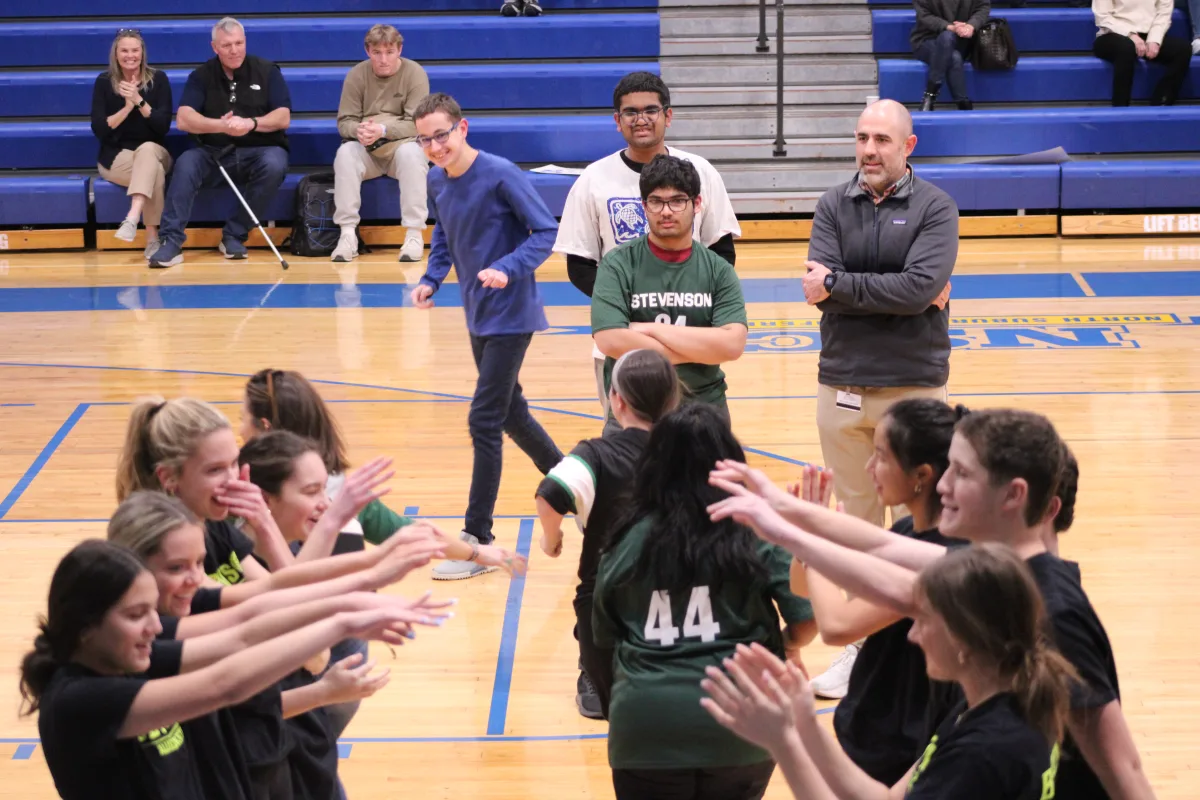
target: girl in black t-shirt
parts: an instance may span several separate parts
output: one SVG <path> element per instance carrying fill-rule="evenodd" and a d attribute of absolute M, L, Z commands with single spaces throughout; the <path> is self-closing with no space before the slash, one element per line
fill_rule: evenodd
<path fill-rule="evenodd" d="M 850 675 L 847 693 L 834 711 L 834 731 L 846 754 L 872 778 L 890 786 L 906 774 L 928 740 L 929 725 L 941 723 L 926 716 L 931 690 L 921 649 L 907 639 L 913 620 L 858 597 L 848 598 L 840 588 L 814 570 L 793 561 L 793 591 L 811 600 L 822 639 L 829 645 L 846 645 L 864 639 Z M 936 529 L 942 503 L 936 487 L 948 465 L 948 453 L 955 425 L 966 409 L 954 409 L 935 398 L 905 399 L 891 406 L 874 431 L 874 452 L 866 466 L 884 507 L 906 506 L 912 515 L 896 522 L 891 531 L 914 539 L 950 547 L 966 545 L 965 541 L 947 538 Z M 802 498 L 828 506 L 833 472 L 807 467 L 804 476 Z"/>
<path fill-rule="evenodd" d="M 134 800 L 203 800 L 215 796 L 238 799 L 245 796 L 238 780 L 220 780 L 229 764 L 211 764 L 212 748 L 202 762 L 196 755 L 198 747 L 181 724 L 252 696 L 296 669 L 301 662 L 348 635 L 396 640 L 397 632 L 426 616 L 396 606 L 324 615 L 318 621 L 295 630 L 283 626 L 276 637 L 252 646 L 231 647 L 226 637 L 181 643 L 155 642 L 162 628 L 157 611 L 158 592 L 155 580 L 131 551 L 109 542 L 89 540 L 77 545 L 59 562 L 50 585 L 48 608 L 33 648 L 22 660 L 21 689 L 28 713 L 37 713 L 41 743 L 57 790 L 65 800 L 106 797 Z M 224 786 L 214 795 L 212 786 Z"/>
<path fill-rule="evenodd" d="M 1058 762 L 1058 745 L 1065 728 L 1073 670 L 1047 640 L 1045 610 L 1031 570 L 1010 548 L 997 543 L 955 550 L 921 570 L 916 587 L 918 614 L 908 637 L 923 650 L 929 678 L 958 683 L 966 697 L 932 736 L 921 757 L 891 786 L 875 781 L 853 762 L 816 718 L 812 689 L 802 672 L 761 649 L 743 648 L 726 666 L 728 676 L 714 666 L 703 686 L 711 695 L 702 702 L 718 722 L 772 752 L 796 797 L 813 798 L 853 797 L 904 798 L 915 800 L 1042 800 L 1044 788 L 1053 785 Z"/>
<path fill-rule="evenodd" d="M 273 570 L 290 564 L 295 560 L 278 530 L 257 488 L 248 482 L 237 461 L 238 447 L 229 421 L 211 405 L 188 397 L 167 401 L 160 398 L 146 398 L 135 403 L 129 421 L 126 438 L 118 466 L 117 489 L 118 503 L 137 490 L 161 491 L 178 497 L 194 514 L 205 521 L 207 551 L 204 571 L 214 582 L 225 585 L 265 578 L 269 571 L 249 557 L 253 551 L 263 556 Z M 253 541 L 229 522 L 230 516 L 242 518 L 253 535 Z"/>
<path fill-rule="evenodd" d="M 613 523 L 624 508 L 636 466 L 645 449 L 652 425 L 679 405 L 682 384 L 669 360 L 653 350 L 632 350 L 620 357 L 613 368 L 608 406 L 621 429 L 617 434 L 581 441 L 541 482 L 536 491 L 536 504 L 543 531 L 541 547 L 546 554 L 556 559 L 562 552 L 562 521 L 568 513 L 574 514 L 584 538 L 578 570 L 579 581 L 574 602 L 581 671 L 577 684 L 576 705 L 583 717 L 606 719 L 612 683 L 612 651 L 595 646 L 592 627 L 592 599 L 601 548 L 611 535 Z"/>

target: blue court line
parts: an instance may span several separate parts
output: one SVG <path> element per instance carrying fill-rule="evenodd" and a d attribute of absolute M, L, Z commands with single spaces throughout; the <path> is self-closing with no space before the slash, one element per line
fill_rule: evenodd
<path fill-rule="evenodd" d="M 419 515 L 419 506 L 406 506 L 403 511 L 403 515 L 407 517 L 415 517 Z"/>
<path fill-rule="evenodd" d="M 515 576 L 511 579 L 508 597 L 506 602 L 487 729 L 488 736 L 498 736 L 504 733 L 511 686 L 525 578 L 524 576 Z M 520 523 L 516 549 L 517 553 L 527 558 L 530 552 L 534 520 L 527 518 Z"/>
<path fill-rule="evenodd" d="M 0 407 L 33 407 L 36 405 L 33 403 L 0 403 Z"/>
<path fill-rule="evenodd" d="M 36 749 L 36 744 L 28 743 L 21 743 L 16 749 L 12 757 L 12 760 L 29 760 L 32 756 Z"/>
<path fill-rule="evenodd" d="M 5 516 L 40 472 L 56 450 L 86 412 L 89 407 L 88 403 L 82 403 L 77 406 L 47 443 L 24 474 L 4 499 L 0 503 L 0 520 Z"/>
<path fill-rule="evenodd" d="M 340 740 L 337 743 L 338 755 L 339 759 L 347 759 L 350 757 L 353 744 Z"/>
<path fill-rule="evenodd" d="M 340 284 L 220 284 L 145 286 L 0 288 L 0 312 L 116 311 L 133 309 L 327 309 L 345 307 L 338 300 L 342 288 Z M 1024 273 L 959 274 L 953 277 L 953 300 L 1083 298 L 1088 297 L 1072 273 Z M 1200 271 L 1133 271 L 1116 273 L 1080 273 L 1098 299 L 1122 297 L 1180 297 L 1200 295 Z M 745 302 L 805 302 L 800 279 L 790 278 L 741 278 L 741 284 Z M 361 298 L 357 308 L 410 308 L 409 285 L 402 283 L 360 284 Z M 554 307 L 587 307 L 591 300 L 568 282 L 554 281 L 538 284 L 545 305 Z M 439 307 L 462 308 L 461 294 L 451 286 L 435 295 Z"/>

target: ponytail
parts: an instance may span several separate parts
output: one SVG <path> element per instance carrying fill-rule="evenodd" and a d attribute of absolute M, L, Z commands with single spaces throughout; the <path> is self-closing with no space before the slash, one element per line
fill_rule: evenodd
<path fill-rule="evenodd" d="M 1074 668 L 1046 639 L 1039 637 L 1037 644 L 1031 649 L 1025 652 L 1014 676 L 1013 690 L 1025 720 L 1040 731 L 1051 744 L 1062 740 L 1069 711 L 1069 696 L 1071 685 L 1080 679 Z"/>
<path fill-rule="evenodd" d="M 656 351 L 647 349 L 637 349 L 626 352 L 615 362 L 610 377 L 611 389 L 624 399 L 632 412 L 643 420 L 653 425 L 680 405 L 684 389 L 674 367 L 666 357 Z"/>
<path fill-rule="evenodd" d="M 34 639 L 33 649 L 23 657 L 20 668 L 20 690 L 22 697 L 22 717 L 38 712 L 41 699 L 61 664 L 60 660 L 55 657 L 44 617 L 39 623 L 39 635 Z"/>
<path fill-rule="evenodd" d="M 118 504 L 136 490 L 157 490 L 162 489 L 156 476 L 151 433 L 151 422 L 167 403 L 163 398 L 155 396 L 141 399 L 135 402 L 127 427 L 124 445 L 117 465 L 116 491 Z"/>

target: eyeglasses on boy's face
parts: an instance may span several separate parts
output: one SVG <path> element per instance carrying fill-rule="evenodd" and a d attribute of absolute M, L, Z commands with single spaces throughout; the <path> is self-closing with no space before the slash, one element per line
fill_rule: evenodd
<path fill-rule="evenodd" d="M 654 105 L 641 108 L 637 108 L 629 107 L 621 109 L 620 116 L 623 121 L 631 124 L 642 118 L 650 122 L 654 122 L 658 119 L 665 109 L 660 106 Z"/>
<path fill-rule="evenodd" d="M 660 213 L 665 206 L 672 211 L 678 213 L 683 211 L 693 202 L 692 198 L 682 195 L 673 196 L 665 199 L 651 194 L 644 202 L 645 209 L 654 213 Z"/>
<path fill-rule="evenodd" d="M 431 136 L 417 136 L 415 141 L 421 148 L 426 148 L 435 142 L 444 145 L 452 134 L 459 128 L 459 124 L 455 123 L 451 128 L 443 131 L 436 132 Z"/>

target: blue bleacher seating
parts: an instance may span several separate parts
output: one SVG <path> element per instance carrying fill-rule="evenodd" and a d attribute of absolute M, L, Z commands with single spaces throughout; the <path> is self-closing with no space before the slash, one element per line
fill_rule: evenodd
<path fill-rule="evenodd" d="M 118 11 L 125 15 L 211 15 L 214 19 L 231 14 L 280 14 L 327 13 L 331 10 L 329 0 L 123 0 Z M 364 14 L 392 14 L 404 12 L 475 12 L 498 13 L 501 0 L 338 0 L 336 10 L 347 13 Z M 85 17 L 98 13 L 94 0 L 62 0 L 44 5 L 36 3 L 20 3 L 15 1 L 0 10 L 0 18 L 43 17 Z M 657 0 L 541 0 L 542 7 L 549 13 L 561 11 L 648 8 L 657 8 Z"/>
<path fill-rule="evenodd" d="M 536 116 L 480 117 L 470 121 L 470 138 L 475 146 L 521 163 L 588 162 L 612 153 L 624 145 L 610 114 L 581 116 Z M 12 122 L 0 125 L 0 169 L 95 169 L 97 145 L 88 122 Z M 291 166 L 330 166 L 341 140 L 332 119 L 299 119 L 293 121 L 289 132 Z M 177 154 L 190 146 L 190 139 L 173 128 L 168 140 L 168 149 Z"/>
<path fill-rule="evenodd" d="M 1058 209 L 1060 172 L 1058 164 L 1040 165 L 927 164 L 914 164 L 913 173 L 944 190 L 953 198 L 961 211 L 990 211 L 1024 209 Z"/>
<path fill-rule="evenodd" d="M 452 94 L 466 111 L 504 109 L 611 108 L 613 88 L 626 73 L 637 70 L 659 73 L 658 62 L 587 62 L 583 63 L 438 65 L 427 67 L 432 89 Z M 9 117 L 85 116 L 90 108 L 94 80 L 99 70 L 0 73 L 0 108 Z M 317 112 L 336 113 L 347 66 L 283 67 L 296 113 Z M 190 69 L 166 69 L 177 107 Z"/>
<path fill-rule="evenodd" d="M 1023 55 L 1029 53 L 1046 53 L 1091 52 L 1097 30 L 1093 13 L 1090 8 L 1013 8 L 993 7 L 990 16 L 1007 19 L 1018 51 Z M 872 9 L 873 52 L 877 54 L 912 54 L 909 38 L 915 22 L 915 13 L 911 8 L 905 10 L 891 9 Z M 1191 40 L 1191 32 L 1183 12 L 1175 10 L 1170 33 Z"/>
<path fill-rule="evenodd" d="M 1126 161 L 1076 161 L 1062 165 L 1061 209 L 1124 209 L 1167 208 L 1200 209 L 1200 160 L 1130 160 Z"/>
<path fill-rule="evenodd" d="M 0 220 L 6 225 L 41 225 L 82 226 L 88 222 L 88 180 L 86 176 L 76 175 L 7 175 L 0 179 Z"/>
<path fill-rule="evenodd" d="M 363 183 L 361 215 L 364 220 L 398 220 L 400 216 L 397 182 L 389 178 L 379 178 Z M 100 225 L 115 225 L 125 218 L 129 205 L 125 189 L 96 177 L 92 182 L 95 201 L 95 220 Z M 222 187 L 203 191 L 198 195 L 191 218 L 192 224 L 224 222 L 237 207 L 236 199 L 228 189 Z M 575 180 L 575 176 L 526 173 L 553 215 L 561 215 L 569 189 Z M 286 177 L 267 213 L 261 218 L 265 221 L 291 222 L 294 204 L 294 192 L 303 174 L 293 173 Z M 2 209 L 5 180 L 0 179 L 0 207 Z"/>
<path fill-rule="evenodd" d="M 1110 101 L 1112 96 L 1112 68 L 1108 63 L 1092 56 L 1071 57 L 1022 57 L 1014 69 L 1005 71 L 976 71 L 969 64 L 965 69 L 969 96 L 977 103 L 1024 102 L 1072 102 L 1087 101 L 1099 103 Z M 925 64 L 914 59 L 879 59 L 879 96 L 913 104 L 920 103 L 924 91 L 927 69 Z M 1140 60 L 1135 70 L 1133 93 L 1134 100 L 1147 100 L 1163 71 L 1160 66 Z M 1189 76 L 1181 90 L 1181 99 L 1196 98 L 1196 88 L 1200 86 L 1200 59 L 1194 59 Z M 950 101 L 948 87 L 943 86 L 941 98 Z"/>
<path fill-rule="evenodd" d="M 245 22 L 248 51 L 256 56 L 280 62 L 348 61 L 362 58 L 363 38 L 370 23 L 383 20 L 396 25 L 405 36 L 404 54 L 418 61 L 508 59 L 585 59 L 657 58 L 659 50 L 659 16 L 645 13 L 551 15 L 541 18 L 506 19 L 498 15 L 451 15 L 377 19 L 290 16 L 275 18 L 248 18 Z M 210 38 L 212 19 L 171 19 L 147 21 L 115 20 L 102 26 L 94 21 L 14 22 L 0 24 L 0 67 L 75 66 L 105 64 L 112 39 L 118 27 L 136 27 L 142 31 L 152 63 L 197 64 L 213 56 Z"/>
<path fill-rule="evenodd" d="M 1061 146 L 1071 155 L 1111 153 L 1195 152 L 1200 126 L 1200 106 L 1182 106 L 1171 108 L 1057 108 L 918 113 L 914 115 L 914 131 L 918 137 L 916 156 L 923 158 L 938 157 L 979 157 L 1030 153 Z"/>

